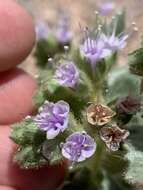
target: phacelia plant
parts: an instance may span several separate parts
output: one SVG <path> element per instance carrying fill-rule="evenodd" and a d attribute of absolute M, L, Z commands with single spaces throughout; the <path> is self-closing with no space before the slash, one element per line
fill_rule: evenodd
<path fill-rule="evenodd" d="M 36 63 L 39 69 L 39 74 L 38 79 L 39 87 L 33 98 L 33 102 L 37 108 L 35 115 L 28 116 L 22 121 L 12 126 L 11 139 L 19 146 L 14 156 L 14 160 L 21 167 L 26 169 L 37 168 L 47 165 L 51 165 L 60 164 L 67 160 L 67 175 L 64 182 L 58 189 L 65 190 L 134 190 L 134 184 L 143 182 L 143 174 L 142 170 L 143 162 L 143 145 L 142 141 L 143 133 L 142 104 L 143 82 L 143 47 L 129 54 L 129 58 L 128 65 L 120 66 L 117 63 L 119 51 L 123 51 L 131 34 L 125 33 L 125 15 L 124 12 L 114 16 L 108 23 L 98 15 L 98 23 L 96 19 L 96 26 L 83 28 L 83 39 L 75 45 L 71 42 L 74 36 L 69 26 L 68 19 L 60 20 L 54 32 L 47 27 L 45 23 L 41 23 L 36 27 L 37 35 L 37 44 L 35 52 Z M 109 9 L 113 8 L 110 4 L 109 6 Z"/>

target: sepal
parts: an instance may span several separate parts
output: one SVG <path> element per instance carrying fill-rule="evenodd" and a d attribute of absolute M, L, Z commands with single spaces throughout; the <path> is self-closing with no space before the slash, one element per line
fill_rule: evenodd
<path fill-rule="evenodd" d="M 60 145 L 60 141 L 59 143 L 58 139 L 54 139 L 52 140 L 48 140 L 44 141 L 44 142 L 41 147 L 41 153 L 44 158 L 48 161 L 50 165 L 54 165 L 60 163 L 61 163 L 61 162 L 63 159 L 61 152 Z"/>
<path fill-rule="evenodd" d="M 47 165 L 47 161 L 42 157 L 41 156 L 40 152 L 34 150 L 33 146 L 31 145 L 27 145 L 29 146 L 25 146 L 18 148 L 18 149 L 15 154 L 13 160 L 14 162 L 18 163 L 18 165 L 22 168 L 27 169 L 38 168 L 44 165 Z"/>
<path fill-rule="evenodd" d="M 19 123 L 14 124 L 12 127 L 11 135 L 10 138 L 17 144 L 23 146 L 32 145 L 33 143 L 36 144 L 40 144 L 43 140 L 44 138 L 45 140 L 45 133 L 44 133 L 38 129 L 38 128 L 35 123 L 34 123 L 32 119 L 25 119 L 25 120 Z"/>

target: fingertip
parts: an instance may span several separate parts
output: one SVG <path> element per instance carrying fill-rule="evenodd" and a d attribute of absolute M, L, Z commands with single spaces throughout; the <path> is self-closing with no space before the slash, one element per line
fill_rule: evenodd
<path fill-rule="evenodd" d="M 29 114 L 31 114 L 34 108 L 33 105 L 32 98 L 34 94 L 37 87 L 36 81 L 31 76 L 21 69 L 15 68 L 15 69 L 1 73 L 0 80 L 0 103 L 1 107 L 0 112 L 0 124 L 4 125 L 6 124 L 10 124 L 19 121 Z"/>
<path fill-rule="evenodd" d="M 4 71 L 14 67 L 16 65 L 21 63 L 28 55 L 32 49 L 35 42 L 35 28 L 31 17 L 26 11 L 26 10 L 13 0 L 3 0 L 5 1 L 0 1 L 0 40 L 0 71 Z"/>
<path fill-rule="evenodd" d="M 0 190 L 18 190 L 15 188 L 5 186 L 1 186 L 0 184 Z"/>

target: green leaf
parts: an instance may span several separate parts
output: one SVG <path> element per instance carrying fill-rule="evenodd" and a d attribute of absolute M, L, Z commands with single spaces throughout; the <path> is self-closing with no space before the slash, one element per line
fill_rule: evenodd
<path fill-rule="evenodd" d="M 120 178 L 110 177 L 110 179 L 109 190 L 134 190 L 136 189 L 132 186 L 134 185 L 132 185 L 127 182 L 122 178 Z"/>
<path fill-rule="evenodd" d="M 34 168 L 38 168 L 42 166 L 43 165 L 47 164 L 47 162 L 42 156 L 41 158 L 41 154 L 37 152 L 35 152 L 32 146 L 25 146 L 27 147 L 23 147 L 19 148 L 15 154 L 14 159 L 13 157 L 14 162 L 18 163 L 21 168 L 27 169 Z"/>
<path fill-rule="evenodd" d="M 39 144 L 43 142 L 43 141 L 46 137 L 45 138 L 45 133 L 39 130 L 35 123 L 31 120 L 33 119 L 28 119 L 30 120 L 25 120 L 19 123 L 12 125 L 12 130 L 10 138 L 17 144 L 24 146 L 34 144 Z"/>
<path fill-rule="evenodd" d="M 53 57 L 56 53 L 57 51 L 58 53 L 58 44 L 55 38 L 52 37 L 54 36 L 51 36 L 47 39 L 49 40 L 44 40 L 46 39 L 38 41 L 36 45 L 36 49 L 34 55 L 36 59 L 37 63 L 38 66 L 43 68 L 44 67 L 47 65 L 48 59 L 49 57 Z"/>
<path fill-rule="evenodd" d="M 138 49 L 133 52 L 129 54 L 129 61 L 130 71 L 134 74 L 141 76 L 143 76 L 143 48 L 139 48 L 141 49 Z"/>
<path fill-rule="evenodd" d="M 135 125 L 130 125 L 128 129 L 130 131 L 129 140 L 130 142 L 137 150 L 142 151 L 143 151 L 143 145 L 142 141 L 143 137 L 143 125 L 133 124 Z M 142 121 L 143 123 L 143 120 Z"/>
<path fill-rule="evenodd" d="M 126 157 L 129 161 L 129 166 L 127 171 L 126 172 L 125 177 L 129 182 L 134 183 L 142 183 L 143 181 L 143 152 L 137 150 L 131 145 L 130 144 L 128 148 L 128 152 L 126 156 Z"/>
<path fill-rule="evenodd" d="M 124 97 L 128 95 L 135 96 L 139 96 L 140 92 L 140 79 L 135 76 L 129 73 L 126 67 L 122 67 L 124 68 L 116 68 L 116 70 L 114 69 L 110 74 L 108 80 L 108 87 L 106 95 L 106 98 L 107 102 L 111 102 L 118 99 L 119 98 Z"/>
<path fill-rule="evenodd" d="M 36 107 L 40 107 L 45 101 L 46 100 L 46 96 L 45 92 L 42 87 L 40 88 L 39 86 L 39 88 L 36 92 L 33 97 L 33 103 Z"/>

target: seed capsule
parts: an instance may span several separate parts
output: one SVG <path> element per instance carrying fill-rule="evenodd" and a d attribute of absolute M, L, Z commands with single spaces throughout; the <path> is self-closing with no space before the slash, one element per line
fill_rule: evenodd
<path fill-rule="evenodd" d="M 125 130 L 126 129 L 121 129 L 117 126 L 113 126 L 111 127 L 103 127 L 100 131 L 100 136 L 101 138 L 105 143 L 109 150 L 113 151 L 117 151 L 119 149 L 120 145 L 120 143 L 126 139 L 129 135 L 129 131 Z"/>
<path fill-rule="evenodd" d="M 113 111 L 108 107 L 101 104 L 91 104 L 87 109 L 87 119 L 89 123 L 93 125 L 97 125 L 101 126 L 106 124 L 111 121 L 111 119 L 116 113 Z"/>

